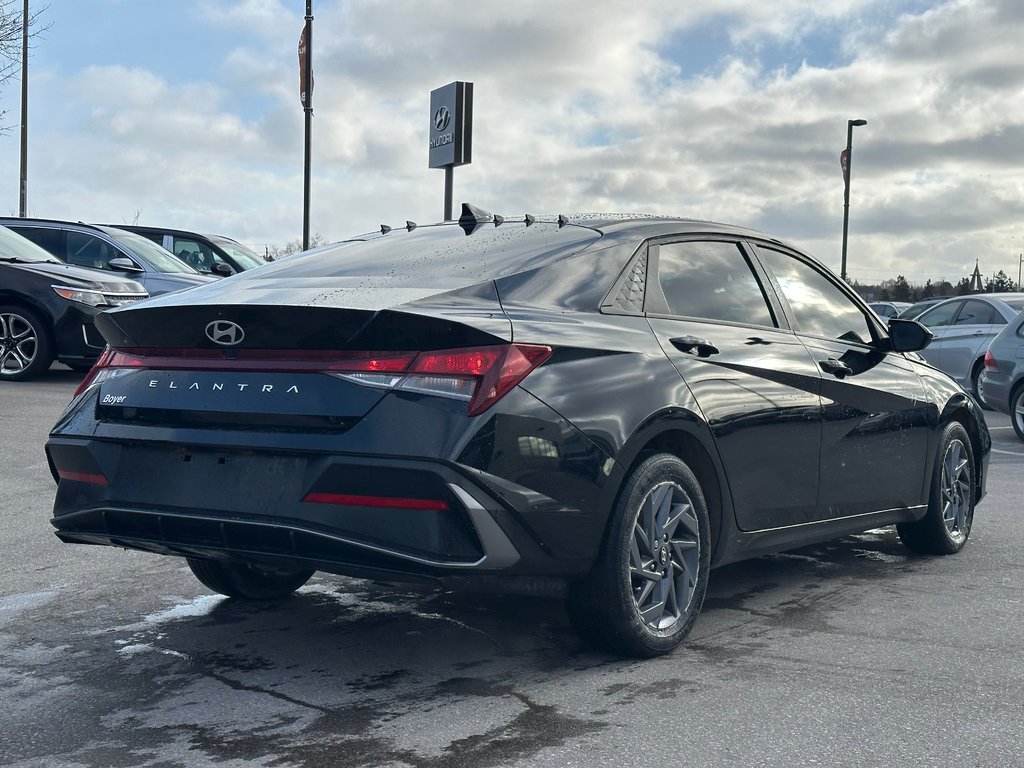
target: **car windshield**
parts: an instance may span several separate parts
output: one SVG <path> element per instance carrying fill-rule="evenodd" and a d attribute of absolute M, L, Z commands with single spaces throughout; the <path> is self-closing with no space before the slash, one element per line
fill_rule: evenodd
<path fill-rule="evenodd" d="M 213 235 L 208 238 L 221 248 L 246 269 L 254 268 L 266 263 L 259 255 L 237 242 L 225 237 Z"/>
<path fill-rule="evenodd" d="M 199 274 L 196 270 L 160 246 L 143 236 L 128 231 L 110 227 L 100 227 L 103 231 L 111 237 L 130 253 L 149 263 L 153 268 L 160 272 L 171 273 L 178 273 Z"/>
<path fill-rule="evenodd" d="M 0 226 L 0 260 L 7 261 L 62 263 L 41 247 L 3 226 Z"/>

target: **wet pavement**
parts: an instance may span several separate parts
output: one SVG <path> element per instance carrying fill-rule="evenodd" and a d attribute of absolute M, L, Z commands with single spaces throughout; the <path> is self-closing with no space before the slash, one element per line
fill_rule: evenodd
<path fill-rule="evenodd" d="M 45 382 L 0 391 L 0 439 L 11 457 L 0 484 L 0 764 L 14 766 L 443 766 L 800 765 L 1023 765 L 1024 667 L 1022 576 L 1024 449 L 1002 416 L 989 414 L 996 444 L 988 490 L 967 548 L 954 558 L 909 556 L 890 528 L 715 570 L 703 613 L 687 644 L 668 657 L 637 663 L 593 652 L 575 636 L 558 601 L 481 595 L 461 596 L 319 575 L 293 597 L 270 604 L 242 604 L 208 594 L 180 560 L 106 548 L 60 545 L 47 523 L 53 488 L 41 451 L 44 435 L 78 380 L 56 370 Z"/>

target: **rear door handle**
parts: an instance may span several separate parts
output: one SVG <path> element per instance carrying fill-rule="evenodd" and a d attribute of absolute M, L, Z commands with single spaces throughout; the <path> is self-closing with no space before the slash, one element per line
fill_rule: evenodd
<path fill-rule="evenodd" d="M 827 360 L 819 361 L 819 365 L 824 372 L 832 374 L 838 378 L 843 378 L 847 375 L 853 374 L 853 369 L 848 365 L 835 358 L 828 358 Z"/>
<path fill-rule="evenodd" d="M 670 339 L 671 344 L 681 351 L 689 353 L 694 353 L 699 357 L 707 357 L 716 354 L 720 352 L 719 348 L 707 340 L 693 336 L 689 336 L 678 337 Z"/>

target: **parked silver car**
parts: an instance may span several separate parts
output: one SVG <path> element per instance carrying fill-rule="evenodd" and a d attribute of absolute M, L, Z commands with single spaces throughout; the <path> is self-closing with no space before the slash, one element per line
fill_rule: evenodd
<path fill-rule="evenodd" d="M 889 301 L 870 302 L 869 307 L 884 320 L 893 317 L 901 316 L 902 312 L 911 306 L 911 302 Z"/>
<path fill-rule="evenodd" d="M 991 341 L 1024 307 L 1024 293 L 997 293 L 956 297 L 940 302 L 916 318 L 933 332 L 934 339 L 920 354 L 930 363 L 953 377 L 980 401 L 979 380 L 984 369 L 985 353 Z"/>
<path fill-rule="evenodd" d="M 1019 439 L 1024 440 L 1024 311 L 1007 324 L 1003 329 L 992 341 L 985 355 L 984 371 L 980 383 L 984 403 L 994 410 L 1010 415 L 1013 427 Z"/>

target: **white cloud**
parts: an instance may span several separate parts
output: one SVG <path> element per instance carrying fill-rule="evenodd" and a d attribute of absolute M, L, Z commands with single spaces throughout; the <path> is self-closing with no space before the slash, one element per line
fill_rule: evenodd
<path fill-rule="evenodd" d="M 575 0 L 505 4 L 315 0 L 313 229 L 335 239 L 386 223 L 439 218 L 443 173 L 426 169 L 428 91 L 458 78 L 475 82 L 474 163 L 456 171 L 456 197 L 507 213 L 635 210 L 691 215 L 759 227 L 808 247 L 837 268 L 842 218 L 842 183 L 838 159 L 850 117 L 870 121 L 855 132 L 850 273 L 855 277 L 944 275 L 952 279 L 979 258 L 986 273 L 1013 266 L 1021 243 L 1024 73 L 1018 50 L 1024 31 L 1024 6 L 1015 0 L 953 0 L 935 3 L 819 0 L 624 3 Z M 302 3 L 271 0 L 205 3 L 197 21 L 212 25 L 231 42 L 214 52 L 207 80 L 189 83 L 138 63 L 112 67 L 66 62 L 60 75 L 34 82 L 36 104 L 43 99 L 30 197 L 40 214 L 115 220 L 141 209 L 144 221 L 223 232 L 254 243 L 293 240 L 301 230 L 302 124 L 295 48 L 302 21 Z M 723 49 L 700 48 L 706 31 L 721 31 Z M 0 173 L 11 173 L 10 146 L 0 158 Z"/>

